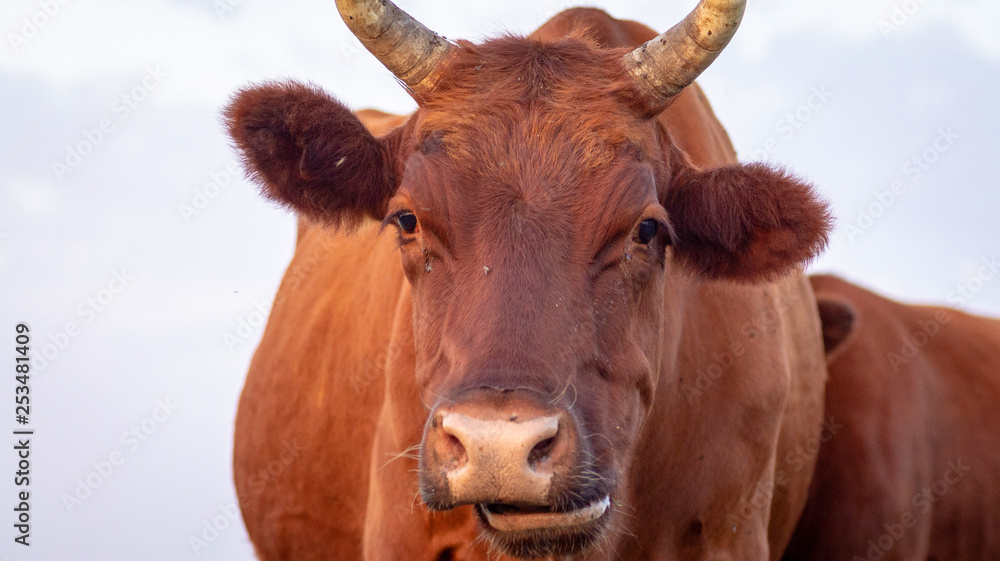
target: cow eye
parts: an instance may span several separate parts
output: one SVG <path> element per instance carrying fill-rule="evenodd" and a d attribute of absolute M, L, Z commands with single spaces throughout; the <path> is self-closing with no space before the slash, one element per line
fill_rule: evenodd
<path fill-rule="evenodd" d="M 397 222 L 402 229 L 407 233 L 412 233 L 415 231 L 417 224 L 417 218 L 412 212 L 402 212 L 397 217 Z"/>
<path fill-rule="evenodd" d="M 655 219 L 646 219 L 640 223 L 635 239 L 639 243 L 646 245 L 650 243 L 654 239 L 658 232 L 659 224 Z"/>

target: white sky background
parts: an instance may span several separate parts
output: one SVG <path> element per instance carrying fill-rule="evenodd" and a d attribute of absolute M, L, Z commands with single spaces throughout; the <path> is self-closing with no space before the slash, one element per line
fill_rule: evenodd
<path fill-rule="evenodd" d="M 13 325 L 29 322 L 36 352 L 53 340 L 64 345 L 32 379 L 32 547 L 13 545 L 14 459 L 11 436 L 0 437 L 0 560 L 105 560 L 252 559 L 252 551 L 241 523 L 233 523 L 196 556 L 189 543 L 234 497 L 230 470 L 233 420 L 240 388 L 261 327 L 231 352 L 222 337 L 253 316 L 255 303 L 271 299 L 294 247 L 294 218 L 262 201 L 240 176 L 186 222 L 179 211 L 235 158 L 219 125 L 219 111 L 233 91 L 248 82 L 287 77 L 318 83 L 353 107 L 408 112 L 414 105 L 389 74 L 350 37 L 331 0 L 243 1 L 220 16 L 212 0 L 70 1 L 15 52 L 9 40 L 39 10 L 38 0 L 4 0 L 0 15 L 0 363 L 0 411 L 0 435 L 13 430 Z M 907 20 L 885 36 L 879 27 L 903 0 L 751 0 L 744 23 L 730 47 L 700 80 L 743 160 L 759 159 L 762 147 L 775 148 L 767 157 L 813 181 L 833 204 L 840 224 L 829 249 L 812 270 L 835 272 L 901 300 L 944 304 L 958 283 L 978 289 L 963 309 L 1000 317 L 1000 279 L 975 281 L 980 260 L 1000 254 L 1000 190 L 996 179 L 1000 78 L 1000 5 L 994 0 L 910 0 Z M 571 2 L 548 0 L 492 2 L 402 0 L 399 5 L 445 36 L 476 40 L 504 31 L 529 32 Z M 663 30 L 679 20 L 696 2 L 589 2 Z M 80 505 L 69 513 L 61 500 L 116 450 L 125 459 Z M 58 179 L 52 168 L 106 118 L 115 126 L 73 170 Z M 859 236 L 844 231 L 897 179 L 905 189 Z M 115 101 L 141 83 L 149 67 L 162 69 L 167 75 L 126 117 Z M 941 128 L 959 135 L 917 179 L 903 165 L 932 146 Z M 155 413 L 158 398 L 178 405 L 162 422 L 145 421 L 153 431 L 134 451 L 120 436 Z M 99 312 L 85 310 L 122 268 L 134 279 Z M 806 111 L 813 87 L 833 94 Z M 809 115 L 797 130 L 788 128 L 784 115 Z M 76 336 L 59 335 L 70 320 L 80 326 Z"/>

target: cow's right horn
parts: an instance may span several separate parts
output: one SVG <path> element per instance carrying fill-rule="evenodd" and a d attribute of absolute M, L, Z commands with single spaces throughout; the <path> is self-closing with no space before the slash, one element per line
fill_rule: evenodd
<path fill-rule="evenodd" d="M 336 0 L 338 11 L 351 31 L 374 56 L 418 97 L 431 91 L 439 76 L 440 64 L 456 46 L 422 24 L 388 0 Z"/>
<path fill-rule="evenodd" d="M 746 0 L 701 0 L 696 7 L 683 21 L 624 56 L 624 63 L 635 84 L 645 98 L 647 108 L 654 113 L 664 108 L 674 96 L 695 80 L 715 59 L 730 41 L 740 24 L 745 10 Z"/>

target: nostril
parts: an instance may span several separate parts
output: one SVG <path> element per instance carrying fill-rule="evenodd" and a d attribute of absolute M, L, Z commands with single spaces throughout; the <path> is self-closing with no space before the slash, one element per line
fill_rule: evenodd
<path fill-rule="evenodd" d="M 529 453 L 528 458 L 529 465 L 533 467 L 547 460 L 550 456 L 556 440 L 556 436 L 552 436 L 541 441 L 536 444 Z"/>
<path fill-rule="evenodd" d="M 461 441 L 454 435 L 446 433 L 441 443 L 442 447 L 442 455 L 448 463 L 446 469 L 455 469 L 464 465 L 467 461 L 467 452 Z"/>

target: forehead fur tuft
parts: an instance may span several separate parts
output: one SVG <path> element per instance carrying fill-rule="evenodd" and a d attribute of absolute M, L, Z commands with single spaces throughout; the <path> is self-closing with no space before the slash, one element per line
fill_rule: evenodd
<path fill-rule="evenodd" d="M 621 58 L 629 49 L 613 49 L 602 47 L 583 33 L 578 32 L 554 42 L 531 38 L 507 36 L 491 40 L 477 46 L 465 41 L 431 98 L 421 101 L 422 114 L 420 127 L 424 134 L 437 134 L 454 161 L 490 165 L 482 160 L 483 153 L 504 155 L 505 147 L 518 152 L 510 154 L 511 158 L 523 158 L 555 144 L 572 148 L 573 154 L 562 154 L 571 161 L 596 169 L 607 165 L 625 149 L 643 144 L 643 136 L 648 130 L 632 108 L 639 96 L 621 65 Z"/>

